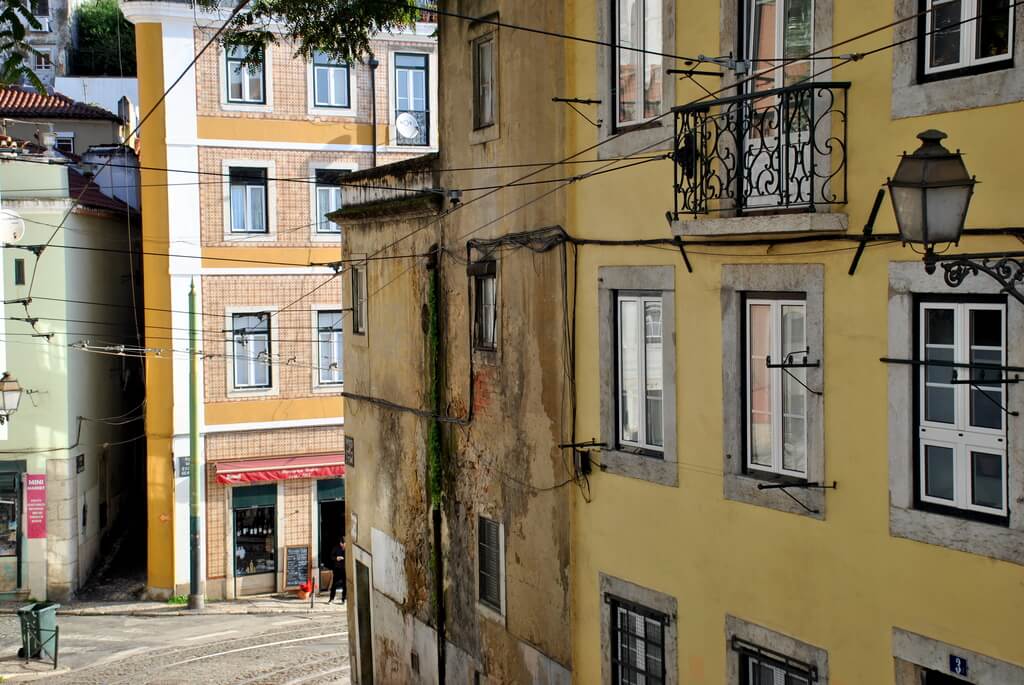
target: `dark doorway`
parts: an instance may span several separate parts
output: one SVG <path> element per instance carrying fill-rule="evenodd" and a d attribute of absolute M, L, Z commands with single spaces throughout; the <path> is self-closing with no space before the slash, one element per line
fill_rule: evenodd
<path fill-rule="evenodd" d="M 338 501 L 324 501 L 319 504 L 320 527 L 319 558 L 325 567 L 331 568 L 331 551 L 344 534 L 344 527 L 345 505 L 344 500 Z"/>
<path fill-rule="evenodd" d="M 967 681 L 962 680 L 951 675 L 929 669 L 925 669 L 922 673 L 922 681 L 923 685 L 964 685 Z"/>
<path fill-rule="evenodd" d="M 355 564 L 356 582 L 358 638 L 360 685 L 373 685 L 373 659 L 370 604 L 370 598 L 369 571 L 368 567 L 357 560 Z"/>

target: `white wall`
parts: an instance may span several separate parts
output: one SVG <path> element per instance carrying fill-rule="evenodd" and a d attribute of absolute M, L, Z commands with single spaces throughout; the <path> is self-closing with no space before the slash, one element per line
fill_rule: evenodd
<path fill-rule="evenodd" d="M 102 107 L 117 115 L 118 101 L 125 96 L 137 107 L 138 101 L 138 78 L 58 76 L 55 80 L 54 87 L 56 91 L 76 100 Z"/>

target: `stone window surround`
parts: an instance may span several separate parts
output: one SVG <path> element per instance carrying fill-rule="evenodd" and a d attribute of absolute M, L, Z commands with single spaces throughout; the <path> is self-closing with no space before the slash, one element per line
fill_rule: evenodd
<path fill-rule="evenodd" d="M 278 228 L 277 205 L 276 162 L 272 160 L 230 159 L 221 159 L 223 181 L 222 185 L 223 191 L 222 207 L 223 223 L 223 242 L 237 243 L 242 242 L 276 242 Z M 233 167 L 260 169 L 265 169 L 267 174 L 266 191 L 267 233 L 235 233 L 231 231 L 231 218 L 230 170 Z"/>
<path fill-rule="evenodd" d="M 737 264 L 723 265 L 721 273 L 723 413 L 723 491 L 726 499 L 825 520 L 826 491 L 821 489 L 802 489 L 793 494 L 809 508 L 821 512 L 816 514 L 807 511 L 780 490 L 758 490 L 757 485 L 773 481 L 772 477 L 745 473 L 746 447 L 744 443 L 745 428 L 744 397 L 737 389 L 747 387 L 741 372 L 744 368 L 744 344 L 741 334 L 745 315 L 742 295 L 746 292 L 796 292 L 805 294 L 806 314 L 806 340 L 810 349 L 809 360 L 821 360 L 821 367 L 807 369 L 806 382 L 812 388 L 824 393 L 824 267 L 819 264 Z M 807 393 L 807 482 L 825 483 L 824 397 Z"/>
<path fill-rule="evenodd" d="M 337 65 L 346 67 L 348 71 L 349 87 L 349 107 L 334 107 L 317 105 L 315 101 L 315 78 L 314 63 L 311 58 L 306 64 L 307 92 L 307 106 L 309 115 L 329 117 L 352 118 L 357 117 L 359 100 L 358 95 L 358 70 L 364 63 L 357 61 L 347 65 Z"/>
<path fill-rule="evenodd" d="M 354 311 L 355 303 L 353 299 L 353 291 L 350 280 L 343 284 L 342 290 L 343 304 L 343 310 L 346 316 L 343 326 L 346 331 L 345 344 L 351 344 L 355 346 L 365 348 L 369 347 L 369 329 L 370 300 L 369 293 L 370 275 L 369 270 L 371 262 L 357 260 L 365 260 L 367 256 L 365 253 L 354 253 L 349 255 L 348 272 L 343 278 L 349 279 L 361 271 L 365 299 L 365 309 L 364 330 L 360 333 L 354 332 Z"/>
<path fill-rule="evenodd" d="M 229 102 L 227 95 L 227 68 L 226 53 L 223 46 L 218 46 L 218 84 L 220 108 L 225 111 L 238 112 L 253 112 L 268 113 L 273 112 L 273 65 L 272 45 L 267 45 L 264 49 L 264 62 L 263 66 L 265 102 L 261 104 L 257 103 L 251 103 Z"/>
<path fill-rule="evenodd" d="M 277 305 L 269 306 L 248 305 L 242 306 L 225 308 L 225 320 L 231 322 L 235 314 L 246 314 L 267 313 L 270 323 L 270 357 L 268 368 L 270 386 L 265 388 L 236 388 L 234 384 L 234 333 L 228 335 L 225 344 L 226 349 L 225 368 L 227 374 L 226 395 L 230 398 L 255 398 L 270 397 L 279 395 L 281 390 L 281 382 L 277 364 L 274 360 L 275 351 L 280 345 L 280 340 L 275 344 L 275 325 L 274 319 L 280 309 Z"/>
<path fill-rule="evenodd" d="M 848 228 L 848 216 L 844 213 L 835 211 L 832 205 L 823 204 L 815 207 L 816 211 L 776 214 L 768 212 L 741 216 L 728 216 L 729 212 L 721 212 L 698 217 L 691 220 L 672 222 L 673 233 L 680 236 L 767 234 L 799 232 L 845 232 Z M 739 4 L 746 0 L 720 0 L 720 55 L 743 54 L 740 44 L 741 38 L 738 24 Z M 816 50 L 832 44 L 833 0 L 815 0 L 813 10 L 814 34 L 813 39 Z M 738 76 L 733 70 L 723 69 L 723 78 L 721 84 L 723 96 L 733 93 L 738 80 L 747 76 Z M 823 130 L 817 134 L 823 149 L 829 131 Z M 832 73 L 826 72 L 816 76 L 816 80 L 829 80 Z M 824 57 L 832 53 L 824 49 L 819 55 Z M 819 60 L 816 65 L 825 63 Z"/>
<path fill-rule="evenodd" d="M 609 473 L 636 478 L 674 487 L 678 487 L 677 424 L 676 406 L 677 384 L 676 374 L 675 271 L 674 266 L 601 266 L 599 270 L 599 348 L 601 440 L 609 447 L 602 449 L 600 458 L 603 470 Z M 617 378 L 614 292 L 621 291 L 658 291 L 662 294 L 663 338 L 663 379 L 664 451 L 661 459 L 619 450 L 616 390 Z"/>
<path fill-rule="evenodd" d="M 1013 61 L 1005 68 L 981 73 L 931 80 L 918 84 L 918 41 L 912 39 L 918 32 L 917 20 L 904 21 L 894 26 L 894 42 L 908 41 L 893 47 L 893 60 L 891 116 L 896 119 L 963 110 L 1016 102 L 1024 98 L 1024 64 L 1020 63 L 1024 55 L 1024 10 L 1015 7 L 1014 24 Z M 919 0 L 895 0 L 895 19 L 914 16 L 920 11 Z"/>
<path fill-rule="evenodd" d="M 612 683 L 611 646 L 611 617 L 606 598 L 611 595 L 661 613 L 668 617 L 663 629 L 664 645 L 663 658 L 665 666 L 665 678 L 664 685 L 678 685 L 677 602 L 675 597 L 599 572 L 599 601 L 601 640 L 601 661 L 602 683 Z"/>
<path fill-rule="evenodd" d="M 479 128 L 475 128 L 475 109 L 469 136 L 469 144 L 480 144 L 500 139 L 500 74 L 501 70 L 500 51 L 500 31 L 488 23 L 469 27 L 469 46 L 472 64 L 471 68 L 473 75 L 473 96 L 475 102 L 476 92 L 476 50 L 479 43 L 488 39 L 492 41 L 492 123 Z M 496 11 L 489 17 L 495 20 L 501 19 Z"/>
<path fill-rule="evenodd" d="M 888 364 L 888 433 L 890 512 L 890 535 L 1024 565 L 1024 491 L 1024 416 L 1008 417 L 1007 454 L 1009 525 L 1004 526 L 915 509 L 914 502 L 915 418 L 912 414 L 915 370 L 910 365 Z M 963 295 L 997 295 L 1001 287 L 994 281 L 984 277 L 969 279 L 958 289 L 949 288 L 939 274 L 926 275 L 922 261 L 889 263 L 888 334 L 888 357 L 900 359 L 915 359 L 914 320 L 916 315 L 914 294 Z M 1006 310 L 1007 342 L 1024 340 L 1024 307 L 1009 301 Z M 1024 366 L 1024 345 L 1007 344 L 1007 365 Z M 1024 391 L 1014 385 L 1007 385 L 1007 405 L 1014 408 L 1024 402 Z"/>
<path fill-rule="evenodd" d="M 388 44 L 387 63 L 389 71 L 387 75 L 388 89 L 388 113 L 389 139 L 386 144 L 401 151 L 407 151 L 411 154 L 422 154 L 429 148 L 436 148 L 439 134 L 438 111 L 439 106 L 437 85 L 439 79 L 438 56 L 435 44 L 425 43 L 421 45 L 406 45 L 398 46 Z M 399 145 L 397 141 L 397 130 L 395 126 L 397 103 L 397 82 L 395 60 L 395 54 L 419 54 L 427 56 L 427 67 L 426 84 L 429 134 L 427 144 L 421 146 L 413 145 Z M 378 119 L 378 125 L 384 124 L 382 120 Z"/>
<path fill-rule="evenodd" d="M 672 147 L 673 127 L 671 115 L 666 114 L 656 120 L 629 126 L 616 130 L 615 119 L 615 105 L 611 89 L 614 73 L 613 47 L 598 46 L 596 50 L 597 82 L 597 98 L 602 101 L 598 108 L 598 118 L 601 123 L 598 135 L 599 146 L 596 151 L 599 159 L 629 155 L 652 150 L 668 149 Z M 675 51 L 676 0 L 662 0 L 662 49 L 669 54 Z M 599 41 L 612 42 L 614 35 L 611 24 L 613 0 L 598 0 L 597 27 Z M 662 80 L 662 100 L 664 113 L 668 113 L 675 104 L 675 76 L 664 74 Z M 663 69 L 674 67 L 671 59 L 664 58 Z"/>
<path fill-rule="evenodd" d="M 895 685 L 919 685 L 920 681 L 917 666 L 945 673 L 949 673 L 949 655 L 955 655 L 966 658 L 968 662 L 968 682 L 978 685 L 1000 685 L 1024 682 L 1024 667 L 1000 660 L 957 646 L 946 643 L 899 628 L 894 627 L 892 631 L 892 649 L 895 665 Z"/>
<path fill-rule="evenodd" d="M 323 311 L 340 311 L 342 322 L 342 346 L 344 350 L 345 335 L 344 328 L 345 312 L 341 304 L 334 305 L 315 305 L 311 307 L 311 331 L 315 332 L 312 338 L 312 359 L 319 360 L 320 345 L 319 340 L 319 313 Z M 319 395 L 328 394 L 340 394 L 344 389 L 344 375 L 341 383 L 320 383 L 319 369 L 311 368 L 312 393 Z M 319 364 L 315 363 L 310 366 L 316 366 Z"/>
<path fill-rule="evenodd" d="M 726 685 L 747 685 L 740 682 L 740 661 L 737 652 L 732 649 L 732 638 L 736 637 L 743 641 L 815 666 L 818 673 L 818 678 L 814 685 L 828 685 L 829 679 L 828 653 L 824 649 L 801 641 L 789 636 L 749 622 L 734 616 L 727 614 L 725 622 L 726 652 Z"/>

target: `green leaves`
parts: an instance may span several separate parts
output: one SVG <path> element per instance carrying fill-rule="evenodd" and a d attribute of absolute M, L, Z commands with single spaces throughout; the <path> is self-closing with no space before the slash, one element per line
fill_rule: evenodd
<path fill-rule="evenodd" d="M 378 32 L 402 29 L 415 21 L 419 13 L 412 0 L 252 0 L 230 21 L 222 39 L 225 46 L 251 48 L 245 62 L 251 66 L 259 63 L 263 48 L 283 42 L 295 45 L 295 56 L 310 60 L 314 52 L 323 51 L 336 60 L 351 63 L 370 53 L 370 38 Z M 218 9 L 219 0 L 196 0 L 197 6 L 210 10 Z"/>
<path fill-rule="evenodd" d="M 135 42 L 134 27 L 125 19 L 116 0 L 88 0 L 79 7 L 76 16 L 78 27 L 78 47 L 74 53 L 74 72 L 81 75 L 130 76 L 136 75 Z"/>
<path fill-rule="evenodd" d="M 28 3 L 24 0 L 0 0 L 0 75 L 0 85 L 12 85 L 25 81 L 41 92 L 45 90 L 44 86 L 25 60 L 29 56 L 40 54 L 25 42 L 27 28 L 40 29 L 41 24 L 31 11 Z"/>

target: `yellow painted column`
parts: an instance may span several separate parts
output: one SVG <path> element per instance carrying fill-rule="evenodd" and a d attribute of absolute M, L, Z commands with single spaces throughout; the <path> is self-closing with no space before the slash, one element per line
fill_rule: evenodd
<path fill-rule="evenodd" d="M 158 592 L 162 590 L 174 592 L 174 476 L 172 459 L 173 399 L 172 357 L 149 357 L 146 361 L 147 406 L 146 410 L 148 543 L 147 560 L 147 588 Z M 140 129 L 143 226 L 143 245 L 146 252 L 165 252 L 169 237 L 167 172 L 157 170 L 167 168 L 165 105 L 161 104 Z M 157 23 L 140 23 L 136 28 L 140 115 L 145 116 L 164 93 L 162 26 Z M 170 311 L 171 305 L 169 262 L 166 256 L 144 255 L 143 260 L 146 336 L 156 338 L 172 324 Z"/>

